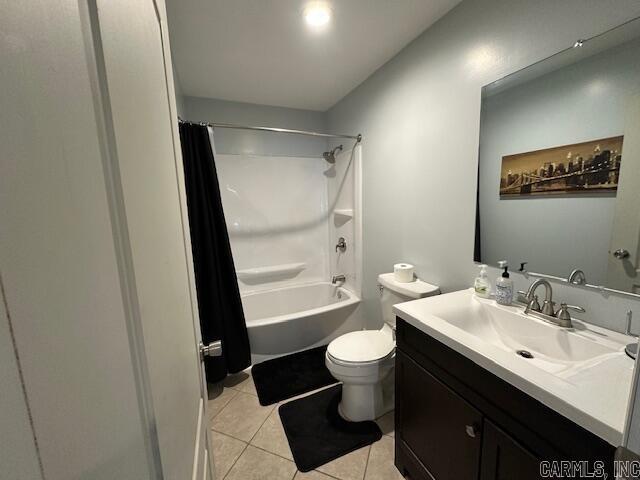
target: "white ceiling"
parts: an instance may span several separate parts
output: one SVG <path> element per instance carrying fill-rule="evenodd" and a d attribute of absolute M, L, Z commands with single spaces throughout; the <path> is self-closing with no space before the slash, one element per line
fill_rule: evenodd
<path fill-rule="evenodd" d="M 323 32 L 312 32 L 304 22 L 302 12 L 308 2 L 304 0 L 167 0 L 173 59 L 182 93 L 186 95 L 312 110 L 326 111 L 461 0 L 328 0 L 333 10 L 333 20 Z"/>

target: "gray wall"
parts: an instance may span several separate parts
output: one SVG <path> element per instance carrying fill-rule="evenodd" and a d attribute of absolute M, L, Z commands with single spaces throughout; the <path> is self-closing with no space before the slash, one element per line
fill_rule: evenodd
<path fill-rule="evenodd" d="M 480 145 L 480 203 L 482 262 L 495 265 L 504 257 L 514 266 L 523 261 L 529 261 L 528 269 L 565 277 L 573 268 L 582 268 L 591 283 L 606 284 L 608 253 L 615 203 L 615 193 L 591 195 L 574 195 L 567 197 L 536 197 L 499 199 L 499 187 L 502 156 L 609 137 L 623 135 L 629 96 L 640 90 L 640 41 L 634 41 L 586 59 L 483 100 Z"/>
<path fill-rule="evenodd" d="M 292 129 L 326 132 L 326 115 L 322 112 L 267 106 L 205 98 L 185 96 L 184 100 L 186 120 L 276 127 Z M 326 139 L 296 135 L 243 130 L 219 129 L 215 130 L 215 143 L 217 153 L 306 156 L 318 157 L 328 148 Z"/>
<path fill-rule="evenodd" d="M 177 113 L 179 117 L 184 119 L 186 116 L 186 109 L 184 103 L 184 97 L 176 87 L 176 107 Z"/>
<path fill-rule="evenodd" d="M 445 292 L 470 286 L 477 271 L 472 260 L 473 254 L 481 87 L 573 44 L 576 39 L 590 37 L 640 14 L 640 3 L 634 0 L 536 0 L 475 0 L 462 3 L 430 28 L 329 111 L 328 126 L 331 131 L 359 131 L 363 133 L 364 217 L 364 287 L 365 311 L 372 327 L 381 323 L 375 279 L 378 273 L 390 271 L 395 262 L 407 261 L 416 265 L 418 274 L 426 280 L 441 285 Z M 598 293 L 587 298 L 581 290 L 557 288 L 557 297 L 589 307 L 588 318 L 595 322 L 623 329 L 625 311 L 631 302 L 611 297 L 607 302 Z M 516 274 L 516 286 L 521 289 L 528 281 Z"/>
<path fill-rule="evenodd" d="M 175 66 L 172 66 L 173 75 L 174 81 L 174 86 L 176 101 L 176 107 L 177 115 L 181 118 L 185 118 L 186 110 L 184 102 L 184 96 L 179 78 L 175 69 Z"/>

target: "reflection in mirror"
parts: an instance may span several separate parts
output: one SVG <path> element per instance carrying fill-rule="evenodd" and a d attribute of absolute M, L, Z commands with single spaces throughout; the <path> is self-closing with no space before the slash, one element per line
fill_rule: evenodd
<path fill-rule="evenodd" d="M 494 265 L 506 258 L 513 270 L 525 261 L 529 270 L 566 278 L 574 268 L 582 269 L 590 283 L 640 294 L 638 263 L 640 232 L 640 54 L 640 20 L 636 20 L 591 39 L 577 41 L 573 47 L 482 88 L 475 261 Z"/>

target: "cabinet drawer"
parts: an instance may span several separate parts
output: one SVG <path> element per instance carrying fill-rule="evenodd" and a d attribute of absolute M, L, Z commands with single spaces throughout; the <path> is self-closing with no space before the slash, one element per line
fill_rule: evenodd
<path fill-rule="evenodd" d="M 397 434 L 434 479 L 477 480 L 479 473 L 481 446 L 481 435 L 483 418 L 481 413 L 424 369 L 401 352 L 397 352 L 396 361 L 396 383 L 402 387 L 398 389 L 396 398 L 397 412 Z"/>

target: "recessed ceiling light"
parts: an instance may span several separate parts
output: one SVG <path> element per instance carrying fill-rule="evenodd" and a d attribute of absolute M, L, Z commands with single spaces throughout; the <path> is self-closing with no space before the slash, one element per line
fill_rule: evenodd
<path fill-rule="evenodd" d="M 304 9 L 304 18 L 307 24 L 308 25 L 313 28 L 320 28 L 325 26 L 331 21 L 331 10 L 327 3 L 321 2 L 312 2 Z"/>

